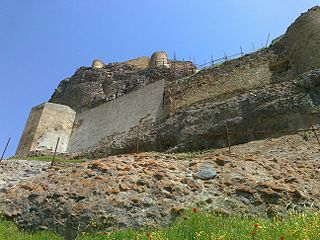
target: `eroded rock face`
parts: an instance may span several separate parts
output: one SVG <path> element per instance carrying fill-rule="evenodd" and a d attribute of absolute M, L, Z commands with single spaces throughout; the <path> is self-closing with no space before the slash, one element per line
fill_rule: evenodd
<path fill-rule="evenodd" d="M 78 232 L 93 230 L 92 226 L 98 226 L 105 230 L 114 228 L 135 227 L 164 226 L 170 223 L 175 216 L 185 209 L 191 207 L 200 207 L 215 212 L 227 214 L 235 213 L 266 214 L 279 214 L 289 208 L 320 207 L 319 183 L 320 167 L 317 141 L 311 134 L 306 142 L 300 135 L 295 135 L 259 141 L 233 147 L 230 155 L 227 148 L 196 155 L 168 155 L 153 153 L 146 153 L 115 156 L 83 163 L 73 166 L 59 166 L 45 171 L 40 175 L 28 181 L 24 181 L 0 194 L 0 210 L 8 217 L 14 218 L 17 224 L 27 230 L 48 229 L 75 237 Z M 197 178 L 196 174 L 203 171 L 204 167 L 216 172 L 215 176 L 206 174 L 205 178 Z"/>
<path fill-rule="evenodd" d="M 79 68 L 71 78 L 67 78 L 61 82 L 51 97 L 49 101 L 50 102 L 66 105 L 78 112 L 82 112 L 129 93 L 158 80 L 165 79 L 169 81 L 192 74 L 195 70 L 194 65 L 190 62 L 176 62 L 176 67 L 173 69 L 163 66 L 151 67 L 145 68 L 144 66 L 146 59 L 142 58 L 126 62 L 127 63 L 113 63 L 107 64 L 100 68 L 92 67 L 93 68 L 83 67 Z"/>
<path fill-rule="evenodd" d="M 288 68 L 289 66 L 294 74 L 300 74 L 313 69 L 319 68 L 320 64 L 320 54 L 318 50 L 319 49 L 320 35 L 320 7 L 318 6 L 311 9 L 307 12 L 302 14 L 288 29 L 286 33 L 282 38 L 277 41 L 272 48 L 276 49 L 277 53 L 287 60 Z"/>
<path fill-rule="evenodd" d="M 154 125 L 146 123 L 141 126 L 139 138 L 139 147 L 141 151 L 158 151 L 179 152 L 212 148 L 219 148 L 227 146 L 225 131 L 225 125 L 227 125 L 230 131 L 241 131 L 245 132 L 256 131 L 264 131 L 268 133 L 264 134 L 235 134 L 230 137 L 230 141 L 231 145 L 248 142 L 257 139 L 261 139 L 273 136 L 279 136 L 287 133 L 282 131 L 294 131 L 300 128 L 306 128 L 310 127 L 309 120 L 310 117 L 315 124 L 319 122 L 320 118 L 318 110 L 320 106 L 320 70 L 314 70 L 294 80 L 271 84 L 248 92 L 241 95 L 228 98 L 224 100 L 214 100 L 196 104 L 179 111 L 174 115 Z M 102 157 L 108 155 L 132 152 L 135 148 L 137 136 L 137 128 L 134 128 L 127 133 L 120 133 L 106 138 L 98 145 L 83 154 L 91 158 Z"/>

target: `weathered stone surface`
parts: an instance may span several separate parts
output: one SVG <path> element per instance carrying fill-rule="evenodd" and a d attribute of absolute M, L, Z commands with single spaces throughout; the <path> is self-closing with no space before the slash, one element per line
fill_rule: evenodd
<path fill-rule="evenodd" d="M 164 80 L 160 80 L 136 91 L 104 104 L 84 112 L 77 114 L 68 147 L 68 152 L 84 152 L 96 145 L 107 137 L 116 134 L 128 132 L 129 130 L 133 128 L 137 129 L 143 122 L 141 121 L 154 123 L 163 115 L 163 104 L 164 84 Z M 138 134 L 136 129 L 136 135 Z"/>
<path fill-rule="evenodd" d="M 102 68 L 93 68 L 83 67 L 79 68 L 71 78 L 67 78 L 61 81 L 59 85 L 51 97 L 49 101 L 55 103 L 63 104 L 69 106 L 77 112 L 82 112 L 117 98 L 123 95 L 141 88 L 142 87 L 156 81 L 164 79 L 170 81 L 192 74 L 195 70 L 195 66 L 190 62 L 184 62 L 176 61 L 174 69 L 163 66 L 144 68 L 142 58 L 141 62 L 137 60 L 134 60 L 123 63 L 112 63 L 104 65 Z"/>
<path fill-rule="evenodd" d="M 316 209 L 320 207 L 319 182 L 319 166 L 318 145 L 316 139 L 311 136 L 307 142 L 299 135 L 292 135 L 283 137 L 250 142 L 242 145 L 233 146 L 231 155 L 226 148 L 195 155 L 191 158 L 184 154 L 169 154 L 147 153 L 114 156 L 70 166 L 62 165 L 49 169 L 45 168 L 39 175 L 13 184 L 0 193 L 0 208 L 2 213 L 9 217 L 13 218 L 20 227 L 30 230 L 46 228 L 75 237 L 79 231 L 91 231 L 94 223 L 104 229 L 112 229 L 118 227 L 143 227 L 165 225 L 169 224 L 174 216 L 189 207 L 201 207 L 217 213 L 226 214 L 236 213 L 265 214 L 266 210 L 271 216 L 276 210 L 279 215 L 288 208 L 302 209 L 305 205 Z M 217 176 L 206 180 L 197 179 L 192 177 L 208 163 L 217 171 Z M 1 173 L 7 173 L 15 167 L 14 161 L 7 161 L 0 165 Z M 21 174 L 14 173 L 18 180 L 23 175 L 26 169 L 34 169 L 20 165 Z M 5 181 L 11 177 L 7 174 L 0 176 L 0 180 Z M 222 167 L 217 163 L 216 159 L 223 159 L 225 163 Z M 280 172 L 280 176 L 277 180 L 273 176 L 275 171 Z"/>
<path fill-rule="evenodd" d="M 205 164 L 205 165 L 201 167 L 199 171 L 194 174 L 195 177 L 203 180 L 207 180 L 212 178 L 216 176 L 217 174 L 213 167 L 209 164 Z"/>
<path fill-rule="evenodd" d="M 40 151 L 53 152 L 56 146 L 58 138 L 60 138 L 59 144 L 56 152 L 62 153 L 66 152 L 72 130 L 75 117 L 76 114 L 75 111 L 68 107 L 63 105 L 50 103 L 44 103 L 37 106 L 32 109 L 25 127 L 24 131 L 20 140 L 16 155 L 26 155 L 31 152 Z"/>
<path fill-rule="evenodd" d="M 288 29 L 285 35 L 271 47 L 287 61 L 287 66 L 295 75 L 303 73 L 320 67 L 320 55 L 318 50 L 320 38 L 320 6 L 312 7 L 308 12 L 302 14 Z"/>
<path fill-rule="evenodd" d="M 35 161 L 27 160 L 29 161 L 23 160 L 3 160 L 0 164 L 0 192 L 4 192 L 15 185 L 20 182 L 26 181 L 34 177 L 43 173 L 45 169 L 49 167 L 50 163 Z"/>
<path fill-rule="evenodd" d="M 225 133 L 225 125 L 227 124 L 230 131 L 266 131 L 266 134 L 257 133 L 234 135 L 229 136 L 231 145 L 247 142 L 256 139 L 260 139 L 272 136 L 279 136 L 286 133 L 280 132 L 284 130 L 289 131 L 294 131 L 300 128 L 309 128 L 309 117 L 315 122 L 319 122 L 320 92 L 320 70 L 314 70 L 305 74 L 294 80 L 271 84 L 265 86 L 227 99 L 208 101 L 196 104 L 178 112 L 176 114 L 153 126 L 147 124 L 141 127 L 139 139 L 139 146 L 141 151 L 163 151 L 174 152 L 223 147 L 227 145 Z M 83 155 L 90 157 L 101 157 L 112 154 L 117 154 L 125 152 L 131 152 L 135 149 L 136 137 L 136 128 L 126 133 L 110 136 Z"/>

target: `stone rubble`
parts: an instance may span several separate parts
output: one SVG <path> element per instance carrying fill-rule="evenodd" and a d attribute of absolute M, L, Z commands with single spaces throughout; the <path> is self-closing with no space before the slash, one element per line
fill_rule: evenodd
<path fill-rule="evenodd" d="M 43 171 L 49 167 L 50 163 L 28 160 L 3 160 L 0 164 L 0 192 L 4 192 L 13 186 L 20 182 L 23 182 L 28 180 L 43 173 Z"/>
<path fill-rule="evenodd" d="M 13 219 L 21 227 L 27 230 L 48 229 L 55 231 L 61 234 L 77 235 L 79 231 L 92 231 L 93 225 L 97 228 L 108 229 L 131 227 L 166 226 L 186 208 L 194 207 L 206 209 L 213 212 L 228 214 L 236 213 L 269 215 L 280 214 L 287 209 L 293 208 L 297 210 L 309 207 L 316 209 L 320 208 L 320 191 L 319 187 L 320 171 L 319 147 L 314 137 L 310 134 L 307 141 L 305 136 L 295 135 L 251 142 L 242 145 L 232 146 L 231 153 L 226 149 L 222 149 L 195 154 L 173 154 L 147 153 L 120 155 L 81 163 L 74 165 L 58 165 L 53 168 L 45 168 L 42 173 L 28 179 L 24 180 L 0 193 L 0 210 L 5 216 Z M 3 171 L 8 172 L 6 168 L 10 168 L 10 163 L 2 166 Z M 37 168 L 38 172 L 42 166 Z"/>

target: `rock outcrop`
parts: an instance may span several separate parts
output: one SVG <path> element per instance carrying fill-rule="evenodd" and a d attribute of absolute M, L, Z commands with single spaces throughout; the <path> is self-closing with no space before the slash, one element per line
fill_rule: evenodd
<path fill-rule="evenodd" d="M 231 145 L 242 143 L 258 139 L 269 137 L 295 133 L 297 129 L 310 127 L 309 118 L 315 123 L 319 123 L 320 91 L 320 70 L 314 70 L 294 80 L 271 84 L 260 88 L 249 91 L 238 96 L 231 97 L 226 99 L 207 101 L 195 104 L 176 113 L 163 121 L 153 125 L 147 122 L 143 122 L 139 131 L 139 149 L 142 151 L 162 151 L 179 152 L 203 149 L 215 147 L 216 148 L 227 146 L 225 131 L 226 124 L 231 132 L 245 132 L 245 134 L 231 134 L 230 139 Z M 91 158 L 102 157 L 109 155 L 135 151 L 137 139 L 137 128 L 133 128 L 130 132 L 125 132 L 110 136 L 88 151 L 84 155 Z M 256 135 L 253 131 L 259 131 Z"/>
<path fill-rule="evenodd" d="M 0 193 L 0 209 L 5 216 L 12 218 L 21 227 L 28 230 L 49 229 L 61 234 L 75 237 L 79 231 L 91 231 L 95 228 L 108 229 L 131 227 L 141 227 L 164 226 L 168 224 L 185 209 L 191 207 L 196 207 L 223 214 L 245 213 L 250 214 L 280 214 L 287 209 L 293 208 L 297 210 L 307 207 L 319 209 L 320 205 L 319 184 L 320 177 L 319 147 L 315 138 L 311 133 L 307 135 L 296 135 L 252 142 L 242 145 L 233 146 L 231 153 L 224 149 L 195 154 L 171 154 L 145 153 L 114 156 L 70 166 L 62 165 L 45 170 L 39 175 L 30 180 L 25 180 L 14 186 Z M 7 171 L 7 165 L 3 165 L 0 171 Z"/>
<path fill-rule="evenodd" d="M 82 67 L 78 69 L 72 77 L 64 79 L 57 88 L 50 99 L 49 102 L 67 105 L 79 113 L 92 108 L 141 88 L 141 87 L 162 79 L 169 81 L 190 75 L 195 72 L 196 68 L 191 62 L 185 61 L 175 61 L 172 63 L 166 61 L 165 65 L 147 67 L 146 64 L 149 60 L 148 58 L 144 57 L 121 63 L 116 63 L 104 64 L 101 62 L 95 60 L 92 67 Z M 172 64 L 172 67 L 168 67 L 168 64 Z"/>
<path fill-rule="evenodd" d="M 320 54 L 318 50 L 320 41 L 320 7 L 316 6 L 318 7 L 311 8 L 307 13 L 303 13 L 288 29 L 285 35 L 276 43 L 271 47 L 287 61 L 288 66 L 294 74 L 300 74 L 311 70 L 320 67 Z"/>
<path fill-rule="evenodd" d="M 35 161 L 29 160 L 30 161 L 20 160 L 3 160 L 0 164 L 0 192 L 5 192 L 9 189 L 14 186 L 18 183 L 30 180 L 36 176 L 41 175 L 44 171 L 46 169 L 49 167 L 50 163 L 43 162 L 39 161 Z"/>

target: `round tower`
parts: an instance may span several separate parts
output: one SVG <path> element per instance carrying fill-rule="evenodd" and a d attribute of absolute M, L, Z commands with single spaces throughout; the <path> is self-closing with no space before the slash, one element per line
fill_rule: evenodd
<path fill-rule="evenodd" d="M 100 60 L 99 59 L 95 59 L 92 63 L 92 68 L 97 68 L 98 69 L 103 68 L 105 64 Z"/>
<path fill-rule="evenodd" d="M 168 58 L 167 53 L 163 51 L 158 51 L 160 52 L 154 52 L 151 57 L 149 64 L 149 68 L 150 67 L 165 66 L 168 67 L 170 66 L 168 62 Z"/>

